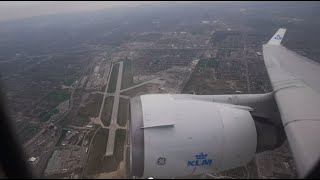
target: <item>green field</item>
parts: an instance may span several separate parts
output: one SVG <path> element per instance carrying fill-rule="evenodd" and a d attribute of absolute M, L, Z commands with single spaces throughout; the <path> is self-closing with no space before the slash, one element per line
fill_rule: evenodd
<path fill-rule="evenodd" d="M 55 114 L 56 114 L 60 111 L 59 110 L 55 108 L 47 112 L 46 111 L 42 112 L 39 116 L 40 119 L 41 117 L 41 122 L 47 122 L 51 117 L 52 116 Z"/>
<path fill-rule="evenodd" d="M 59 112 L 59 110 L 55 108 L 62 102 L 70 99 L 70 93 L 68 90 L 62 89 L 56 89 L 52 91 L 43 98 L 43 101 L 48 103 L 49 104 L 48 109 L 40 113 L 38 117 L 40 118 L 41 122 L 47 122 L 51 117 L 53 115 Z"/>
<path fill-rule="evenodd" d="M 83 142 L 84 139 L 84 135 L 76 145 L 81 146 Z M 84 134 L 85 136 L 85 133 Z"/>
<path fill-rule="evenodd" d="M 116 171 L 118 167 L 120 162 L 123 160 L 124 156 L 124 145 L 126 138 L 126 130 L 121 129 L 117 129 L 116 134 L 114 150 L 114 152 L 113 156 L 104 157 L 103 160 L 104 163 L 101 166 L 101 172 L 111 172 Z"/>
<path fill-rule="evenodd" d="M 124 156 L 124 145 L 126 138 L 126 130 L 119 129 L 116 131 L 116 135 L 114 151 L 114 155 L 112 156 L 106 157 L 104 156 L 106 148 L 108 137 L 108 130 L 106 129 L 101 129 L 103 128 L 99 129 L 94 138 L 92 144 L 89 154 L 88 163 L 85 172 L 87 176 L 94 175 L 100 173 L 116 171 L 118 167 L 120 162 L 123 160 Z"/>
<path fill-rule="evenodd" d="M 205 70 L 203 69 L 205 68 L 207 63 L 207 59 L 201 59 L 198 63 L 195 70 L 198 70 L 199 72 L 199 69 Z"/>
<path fill-rule="evenodd" d="M 207 60 L 207 65 L 206 63 L 207 67 L 215 68 L 218 68 L 219 64 L 219 60 L 215 58 L 210 58 L 208 59 Z"/>
<path fill-rule="evenodd" d="M 106 149 L 108 137 L 108 134 L 109 130 L 107 129 L 100 128 L 97 132 L 93 140 L 90 150 L 88 159 L 87 166 L 85 170 L 86 175 L 95 175 L 93 174 L 101 173 L 102 171 L 103 164 L 105 164 L 106 163 L 103 158 Z"/>
<path fill-rule="evenodd" d="M 126 173 L 126 178 L 125 176 L 126 179 L 130 177 L 130 147 L 127 147 L 126 150 L 126 159 L 125 163 Z"/>
<path fill-rule="evenodd" d="M 46 179 L 63 179 L 67 177 L 69 177 L 66 179 L 69 179 L 70 175 L 71 177 L 72 171 L 67 171 L 69 172 L 61 173 L 52 174 L 48 176 L 43 177 Z"/>
<path fill-rule="evenodd" d="M 37 117 L 42 118 L 47 114 L 48 114 L 49 110 L 41 112 L 39 116 Z"/>
<path fill-rule="evenodd" d="M 63 84 L 66 86 L 70 86 L 76 81 L 76 77 L 71 77 L 70 79 L 70 77 L 66 79 L 65 80 Z"/>
<path fill-rule="evenodd" d="M 20 139 L 22 142 L 23 143 L 27 142 L 30 139 L 36 135 L 39 131 L 40 130 L 38 126 L 36 125 L 30 124 L 26 124 L 25 126 L 18 129 L 18 133 L 20 137 Z"/>
<path fill-rule="evenodd" d="M 55 107 L 62 102 L 67 100 L 70 99 L 70 94 L 68 90 L 62 89 L 56 89 L 52 91 L 45 97 L 44 96 L 44 101 L 46 101 L 50 103 L 53 108 Z"/>
<path fill-rule="evenodd" d="M 131 65 L 131 60 L 125 60 L 123 63 L 123 72 L 121 84 L 121 89 L 125 89 L 129 87 L 134 85 L 133 81 L 133 77 Z"/>
<path fill-rule="evenodd" d="M 116 88 L 118 75 L 119 69 L 119 63 L 115 64 L 114 63 L 112 70 L 110 80 L 108 85 L 108 89 L 107 92 L 110 93 L 114 93 Z"/>
<path fill-rule="evenodd" d="M 65 137 L 65 136 L 68 131 L 69 130 L 63 129 L 60 137 L 59 138 L 57 143 L 56 146 L 60 146 L 62 142 Z"/>
<path fill-rule="evenodd" d="M 120 98 L 119 105 L 118 117 L 117 122 L 119 125 L 120 126 L 125 126 L 127 122 L 128 118 L 129 110 L 129 101 L 128 99 Z"/>
<path fill-rule="evenodd" d="M 34 133 L 35 135 L 36 129 L 37 128 L 31 128 L 27 130 L 24 134 L 24 138 L 28 138 L 28 137 L 33 135 Z"/>
<path fill-rule="evenodd" d="M 209 58 L 207 59 L 201 59 L 197 65 L 191 76 L 184 87 L 182 93 L 189 94 L 207 95 L 214 94 L 216 95 L 221 94 L 232 94 L 236 91 L 235 90 L 231 88 L 231 83 L 235 84 L 238 90 L 246 91 L 245 88 L 246 90 L 245 82 L 241 80 L 237 80 L 229 81 L 222 79 L 217 78 L 215 79 L 213 75 L 213 68 L 215 68 L 219 67 L 219 60 L 218 60 L 214 58 Z"/>
<path fill-rule="evenodd" d="M 104 108 L 101 115 L 101 119 L 102 123 L 106 126 L 109 126 L 111 121 L 112 108 L 113 108 L 114 97 L 113 96 L 109 96 L 108 98 L 107 96 L 104 104 Z"/>
<path fill-rule="evenodd" d="M 90 121 L 90 117 L 98 117 L 99 115 L 100 108 L 102 101 L 103 95 L 99 94 L 90 94 L 88 98 L 85 103 L 85 106 L 81 107 L 76 114 L 75 118 L 71 121 L 69 121 L 70 124 L 78 126 L 82 126 L 87 125 Z"/>

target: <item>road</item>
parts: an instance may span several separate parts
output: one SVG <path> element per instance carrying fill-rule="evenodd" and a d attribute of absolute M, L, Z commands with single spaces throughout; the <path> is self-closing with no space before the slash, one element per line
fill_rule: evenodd
<path fill-rule="evenodd" d="M 152 79 L 139 84 L 138 85 L 132 86 L 128 88 L 122 90 L 119 92 L 122 92 L 132 89 L 136 88 L 145 84 L 152 83 L 160 84 L 163 82 L 159 79 L 161 78 L 154 78 L 156 79 Z"/>
<path fill-rule="evenodd" d="M 92 146 L 91 147 L 93 140 L 93 139 L 98 131 L 101 127 L 97 128 L 97 129 L 94 133 L 93 137 L 91 139 L 90 143 L 88 147 L 88 156 L 87 156 L 85 164 L 83 170 L 81 174 L 81 179 L 82 179 L 86 168 L 88 163 L 89 156 L 90 150 Z M 94 129 L 95 128 L 91 129 L 94 130 Z"/>
<path fill-rule="evenodd" d="M 245 60 L 246 74 L 246 78 L 247 86 L 248 94 L 251 94 L 250 84 L 249 77 L 248 61 L 248 59 L 246 55 L 246 33 L 244 33 L 243 36 L 243 41 L 244 45 L 243 50 L 243 54 L 245 59 L 244 62 Z"/>
<path fill-rule="evenodd" d="M 68 125 L 63 129 L 72 129 L 72 130 L 76 129 L 83 130 L 90 130 L 93 128 L 87 127 L 82 127 L 70 125 Z"/>

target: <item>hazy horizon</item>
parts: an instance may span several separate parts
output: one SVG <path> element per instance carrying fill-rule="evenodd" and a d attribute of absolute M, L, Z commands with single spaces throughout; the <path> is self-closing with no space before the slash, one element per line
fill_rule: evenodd
<path fill-rule="evenodd" d="M 86 12 L 100 10 L 108 8 L 131 7 L 138 6 L 144 4 L 155 4 L 163 3 L 163 1 L 159 2 L 150 1 L 144 2 L 146 1 L 0 1 L 0 22 L 15 20 L 27 18 L 44 15 L 62 14 L 69 13 L 82 12 Z"/>
<path fill-rule="evenodd" d="M 53 15 L 73 13 L 90 12 L 111 8 L 125 8 L 136 7 L 142 5 L 159 5 L 168 3 L 177 4 L 184 4 L 198 2 L 196 3 L 207 2 L 209 1 L 0 1 L 0 22 L 5 22 L 22 19 L 40 16 L 45 15 Z M 216 3 L 232 2 L 230 1 L 213 1 Z"/>

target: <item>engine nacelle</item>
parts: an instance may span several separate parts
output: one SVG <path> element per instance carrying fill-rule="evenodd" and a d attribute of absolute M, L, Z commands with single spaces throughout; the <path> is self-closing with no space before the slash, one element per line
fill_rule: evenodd
<path fill-rule="evenodd" d="M 141 177 L 176 177 L 203 174 L 221 171 L 241 166 L 249 162 L 255 155 L 257 143 L 257 135 L 255 125 L 252 117 L 247 109 L 227 104 L 184 98 L 179 97 L 171 94 L 153 94 L 151 95 L 144 95 L 130 99 L 131 112 L 130 135 L 130 155 L 131 175 Z"/>

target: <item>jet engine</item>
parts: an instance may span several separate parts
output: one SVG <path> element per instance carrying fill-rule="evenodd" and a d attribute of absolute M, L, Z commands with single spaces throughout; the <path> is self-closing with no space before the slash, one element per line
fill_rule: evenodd
<path fill-rule="evenodd" d="M 257 144 L 257 134 L 255 124 L 250 112 L 250 108 L 245 106 L 239 106 L 230 104 L 213 102 L 197 99 L 192 99 L 170 94 L 154 94 L 135 97 L 130 100 L 131 117 L 130 128 L 130 157 L 131 175 L 139 177 L 153 177 L 158 178 L 179 177 L 217 172 L 241 166 L 249 162 L 255 155 Z"/>

